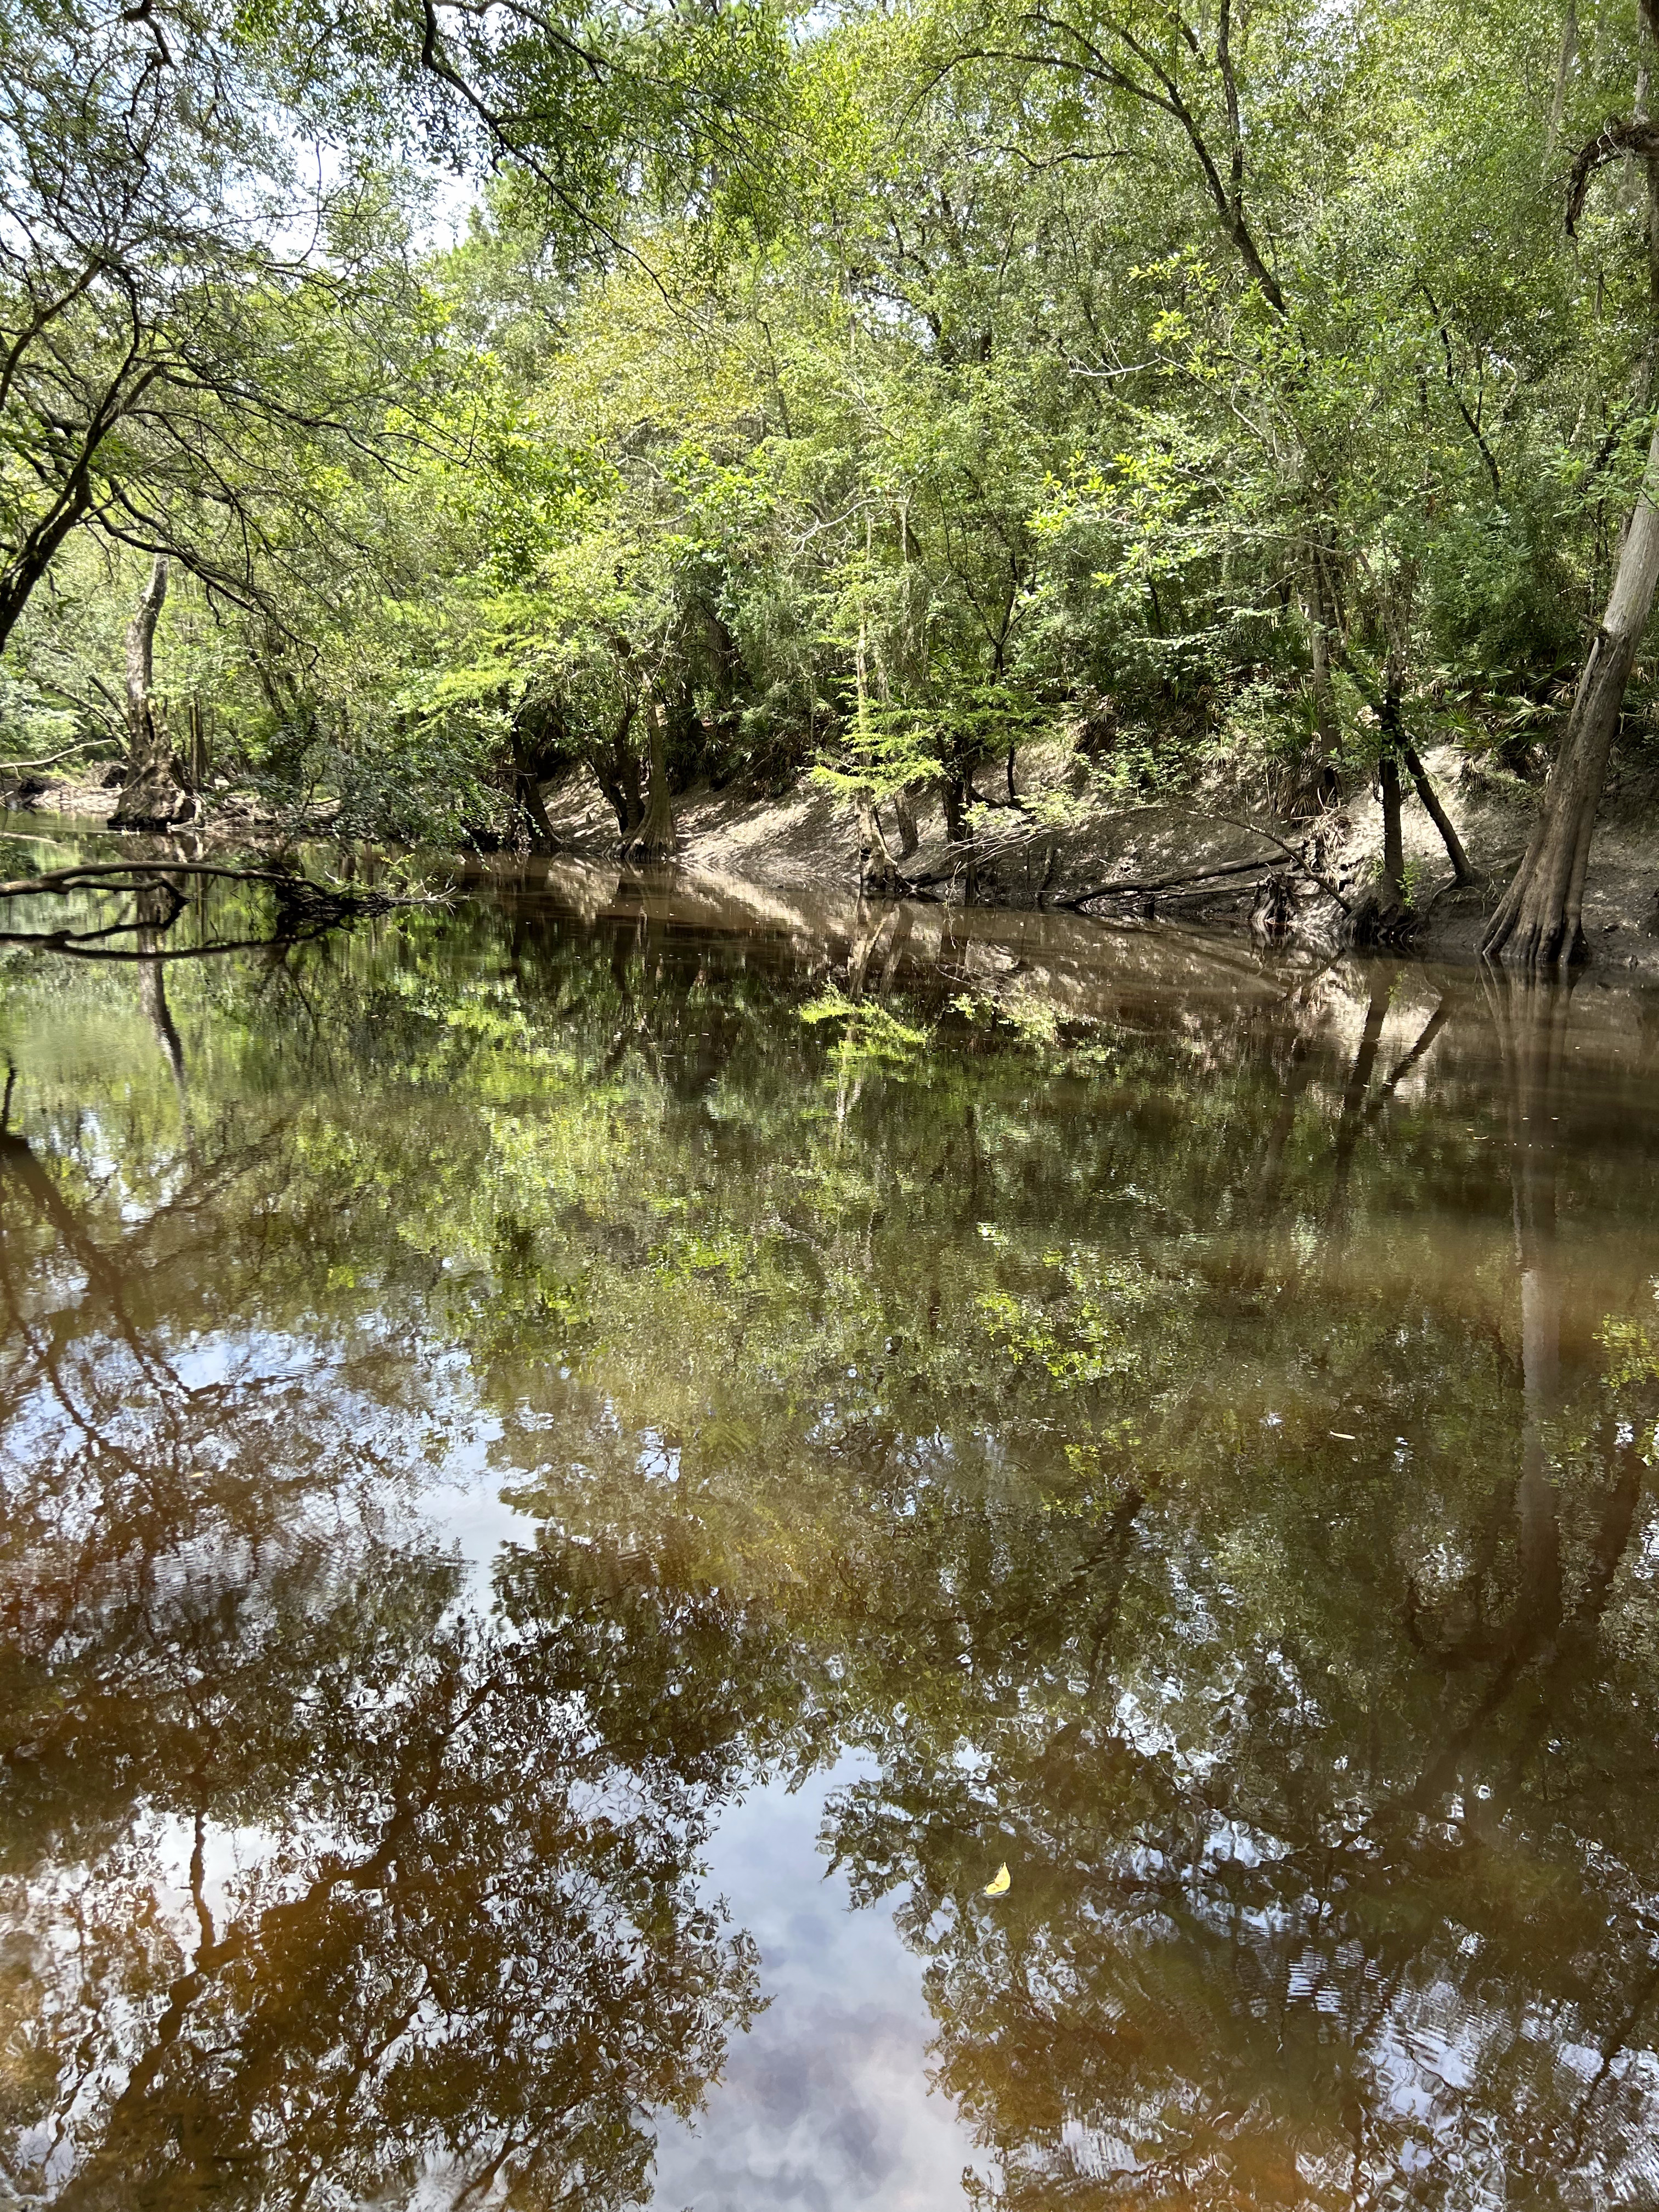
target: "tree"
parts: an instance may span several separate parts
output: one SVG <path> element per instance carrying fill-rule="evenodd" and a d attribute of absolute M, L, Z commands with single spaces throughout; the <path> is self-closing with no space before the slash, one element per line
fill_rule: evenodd
<path fill-rule="evenodd" d="M 188 813 L 188 795 L 174 776 L 171 742 L 162 712 L 154 695 L 154 645 L 155 631 L 167 590 L 169 565 L 166 556 L 158 554 L 131 620 L 125 641 L 128 756 L 126 779 L 112 822 L 113 827 L 133 829 L 166 828 Z"/>
<path fill-rule="evenodd" d="M 1481 949 L 1489 957 L 1544 970 L 1570 965 L 1586 954 L 1582 917 L 1584 884 L 1608 760 L 1636 656 L 1650 618 L 1659 575 L 1659 438 L 1656 428 L 1641 489 L 1625 531 L 1612 592 L 1579 677 L 1571 716 L 1549 775 L 1540 813 L 1522 861 L 1484 934 Z"/>
<path fill-rule="evenodd" d="M 1583 958 L 1583 893 L 1607 765 L 1636 655 L 1651 615 L 1659 570 L 1659 426 L 1656 428 L 1633 507 L 1625 526 L 1611 592 L 1579 673 L 1570 719 L 1549 774 L 1540 816 L 1522 860 L 1481 940 L 1485 955 L 1531 969 L 1563 968 Z M 1641 0 L 1638 102 L 1634 125 L 1613 121 L 1583 149 L 1576 162 L 1567 224 L 1571 231 L 1580 216 L 1588 181 L 1594 170 L 1623 152 L 1642 153 L 1651 318 L 1645 365 L 1646 399 L 1653 398 L 1653 367 L 1659 338 L 1659 137 L 1647 122 L 1646 107 L 1653 53 L 1659 49 L 1659 9 L 1651 0 Z M 1565 80 L 1572 58 L 1564 35 L 1561 76 Z"/>
<path fill-rule="evenodd" d="M 420 374 L 434 332 L 396 251 L 396 216 L 350 168 L 330 188 L 305 186 L 272 76 L 243 41 L 185 9 L 94 20 L 52 0 L 29 0 L 0 31 L 0 161 L 11 221 L 0 244 L 0 647 L 70 530 L 87 526 L 151 554 L 166 553 L 235 605 L 270 611 L 277 573 L 345 522 L 337 474 L 388 460 L 410 442 L 392 410 L 418 413 Z"/>

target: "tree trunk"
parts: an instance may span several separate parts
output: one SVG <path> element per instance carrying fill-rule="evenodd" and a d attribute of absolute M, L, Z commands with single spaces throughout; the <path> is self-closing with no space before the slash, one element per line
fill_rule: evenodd
<path fill-rule="evenodd" d="M 1651 397 L 1655 358 L 1655 343 L 1659 335 L 1659 162 L 1650 154 L 1642 163 L 1645 193 L 1645 220 L 1650 299 L 1650 331 L 1644 389 Z M 1640 0 L 1638 16 L 1638 58 L 1632 114 L 1634 123 L 1649 122 L 1654 46 L 1659 44 L 1659 11 L 1654 0 Z"/>
<path fill-rule="evenodd" d="M 59 545 L 90 507 L 90 486 L 81 485 L 72 496 L 60 502 L 50 518 L 28 533 L 0 574 L 0 651 L 3 648 L 37 585 L 46 573 Z"/>
<path fill-rule="evenodd" d="M 1379 763 L 1379 783 L 1384 834 L 1382 867 L 1385 892 L 1389 902 L 1397 907 L 1404 904 L 1405 888 L 1401 785 L 1398 753 L 1391 748 L 1385 750 Z"/>
<path fill-rule="evenodd" d="M 629 741 L 635 710 L 631 704 L 606 745 L 590 748 L 586 756 L 604 794 L 617 818 L 621 846 L 624 852 L 629 849 L 645 817 L 645 804 L 641 792 L 638 758 Z"/>
<path fill-rule="evenodd" d="M 717 609 L 708 606 L 704 612 L 705 634 L 714 693 L 715 721 L 723 730 L 734 727 L 738 718 L 744 680 L 744 666 L 741 650 L 731 629 Z"/>
<path fill-rule="evenodd" d="M 1659 510 L 1653 500 L 1659 485 L 1659 427 L 1656 427 L 1644 483 L 1627 529 L 1606 611 L 1590 647 L 1578 684 L 1566 732 L 1548 778 L 1541 812 L 1522 861 L 1482 941 L 1483 954 L 1529 969 L 1553 969 L 1583 957 L 1585 948 L 1582 921 L 1583 885 L 1607 762 L 1632 667 L 1650 616 L 1659 577 Z"/>
<path fill-rule="evenodd" d="M 625 795 L 619 783 L 602 765 L 593 763 L 594 774 L 603 795 L 617 817 L 620 841 L 625 846 L 633 827 Z"/>
<path fill-rule="evenodd" d="M 1332 676 L 1331 631 L 1334 616 L 1324 572 L 1322 549 L 1315 544 L 1310 560 L 1306 608 L 1309 623 L 1311 665 L 1310 687 L 1315 727 L 1320 747 L 1322 772 L 1333 765 L 1340 750 L 1340 731 Z"/>
<path fill-rule="evenodd" d="M 972 831 L 967 819 L 968 793 L 968 777 L 947 771 L 940 787 L 948 842 L 953 846 L 971 843 Z"/>
<path fill-rule="evenodd" d="M 868 788 L 859 791 L 856 802 L 859 848 L 859 879 L 860 890 L 887 892 L 901 887 L 903 880 L 881 829 L 878 807 Z"/>
<path fill-rule="evenodd" d="M 920 843 L 920 831 L 911 792 L 902 789 L 894 793 L 894 807 L 900 842 L 900 860 L 908 859 L 917 849 Z"/>
<path fill-rule="evenodd" d="M 153 699 L 153 663 L 155 635 L 167 586 L 169 565 L 166 556 L 155 556 L 150 577 L 130 621 L 125 639 L 125 696 L 131 744 L 136 766 L 149 766 L 145 748 L 152 754 L 157 746 L 158 722 Z"/>
<path fill-rule="evenodd" d="M 1567 89 L 1579 45 L 1579 31 L 1576 0 L 1567 0 L 1559 55 L 1547 126 L 1546 155 L 1553 155 L 1559 138 L 1565 114 Z"/>
<path fill-rule="evenodd" d="M 1400 771 L 1401 723 L 1400 681 L 1395 669 L 1390 665 L 1382 712 L 1382 738 L 1377 769 L 1383 828 L 1383 848 L 1381 872 L 1376 884 L 1357 904 L 1349 920 L 1348 934 L 1355 944 L 1364 945 L 1385 942 L 1400 935 L 1406 912 Z"/>
<path fill-rule="evenodd" d="M 632 842 L 632 849 L 647 860 L 665 860 L 674 856 L 677 837 L 668 786 L 665 738 L 666 708 L 661 701 L 653 701 L 648 708 L 649 789 L 644 819 Z"/>
<path fill-rule="evenodd" d="M 111 826 L 120 829 L 165 829 L 190 817 L 193 804 L 177 777 L 165 724 L 153 696 L 154 637 L 168 584 L 168 557 L 158 554 L 129 623 L 125 639 L 125 702 L 128 729 L 128 773 Z"/>
<path fill-rule="evenodd" d="M 1455 883 L 1461 886 L 1473 885 L 1479 878 L 1414 747 L 1407 739 L 1401 745 L 1402 756 L 1419 798 L 1438 830 L 1453 867 Z"/>
<path fill-rule="evenodd" d="M 546 811 L 538 781 L 530 770 L 514 763 L 514 798 L 516 807 L 529 826 L 532 850 L 544 854 L 556 851 L 559 842 Z"/>
<path fill-rule="evenodd" d="M 527 744 L 519 723 L 515 719 L 510 734 L 513 763 L 514 803 L 518 811 L 529 826 L 532 850 L 544 854 L 556 851 L 559 842 L 544 807 L 532 749 Z"/>

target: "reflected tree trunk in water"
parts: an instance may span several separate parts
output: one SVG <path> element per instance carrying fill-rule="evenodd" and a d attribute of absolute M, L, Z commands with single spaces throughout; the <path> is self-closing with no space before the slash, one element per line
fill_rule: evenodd
<path fill-rule="evenodd" d="M 1294 1126 L 1296 1115 L 1313 1068 L 1306 1038 L 1298 1033 L 1291 1041 L 1289 1065 L 1283 1075 L 1279 1103 L 1262 1149 L 1257 1179 L 1257 1205 L 1265 1224 L 1275 1209 L 1283 1178 L 1285 1153 Z"/>
<path fill-rule="evenodd" d="M 1569 1013 L 1569 988 L 1558 982 L 1530 986 L 1521 981 L 1492 977 L 1488 987 L 1505 1066 L 1516 1261 L 1520 1276 L 1523 1419 L 1522 1468 L 1516 1492 L 1522 1602 L 1539 1620 L 1559 1620 L 1561 1598 L 1559 1532 L 1554 1486 L 1549 1463 L 1549 1431 L 1559 1405 L 1561 1294 L 1557 1261 L 1557 1124 Z"/>
<path fill-rule="evenodd" d="M 140 960 L 137 969 L 140 1003 L 167 1061 L 176 1091 L 186 1142 L 190 1134 L 186 1079 L 182 1043 L 167 1000 L 162 962 L 156 957 Z M 141 887 L 135 895 L 135 919 L 141 925 L 137 943 L 142 954 L 159 953 L 161 934 L 176 918 L 179 910 L 179 895 L 166 884 Z"/>
<path fill-rule="evenodd" d="M 861 900 L 848 961 L 847 995 L 855 1003 L 863 997 L 871 962 L 887 926 L 901 910 L 892 903 L 874 904 Z M 904 935 L 909 933 L 908 917 L 904 925 Z M 900 941 L 896 931 L 894 947 Z"/>
<path fill-rule="evenodd" d="M 902 906 L 896 910 L 894 930 L 884 953 L 876 987 L 883 994 L 890 990 L 897 975 L 902 958 L 912 936 L 914 923 L 913 911 L 909 907 Z"/>
<path fill-rule="evenodd" d="M 1633 1453 L 1613 1435 L 1607 1439 L 1612 1479 L 1601 1515 L 1593 1573 L 1565 1624 L 1559 1493 L 1552 1457 L 1552 1437 L 1563 1401 L 1560 1340 L 1563 1301 L 1557 1240 L 1558 1129 L 1567 1060 L 1570 986 L 1492 973 L 1486 983 L 1504 1069 L 1516 1258 L 1519 1280 L 1522 1419 L 1521 1466 L 1510 1493 L 1516 1544 L 1516 1581 L 1498 1620 L 1490 1619 L 1485 1597 L 1495 1557 L 1480 1558 L 1457 1600 L 1467 1617 L 1456 1632 L 1442 1641 L 1422 1638 L 1434 1662 L 1448 1670 L 1495 1661 L 1495 1671 L 1474 1706 L 1429 1765 L 1407 1802 L 1426 1810 L 1460 1783 L 1474 1747 L 1535 1659 L 1552 1659 L 1551 1677 L 1595 1630 L 1632 1532 L 1639 1481 L 1632 1484 Z M 1540 1697 L 1511 1759 L 1523 1759 L 1546 1723 L 1550 1699 Z"/>
<path fill-rule="evenodd" d="M 1382 1112 L 1407 1076 L 1425 1059 L 1449 1018 L 1450 1011 L 1449 1000 L 1443 999 L 1430 1016 L 1415 1042 L 1397 1064 L 1367 1108 L 1367 1119 L 1374 1119 Z"/>
<path fill-rule="evenodd" d="M 1355 1150 L 1365 1118 L 1365 1103 L 1394 987 L 1395 970 L 1375 965 L 1370 971 L 1369 996 L 1364 1025 L 1343 1097 L 1335 1143 L 1332 1184 L 1326 1222 L 1339 1249 L 1346 1224 L 1348 1189 Z"/>

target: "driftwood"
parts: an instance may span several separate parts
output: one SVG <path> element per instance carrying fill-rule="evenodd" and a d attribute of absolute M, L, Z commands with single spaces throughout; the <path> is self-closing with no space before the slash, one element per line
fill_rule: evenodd
<path fill-rule="evenodd" d="M 0 759 L 0 783 L 16 776 L 31 774 L 49 768 L 97 745 L 108 744 L 108 737 L 101 735 L 82 740 L 52 755 L 33 759 Z"/>
<path fill-rule="evenodd" d="M 1257 836 L 1275 847 L 1299 872 L 1305 876 L 1332 898 L 1345 915 L 1352 912 L 1352 904 L 1328 877 L 1307 860 L 1305 846 L 1294 847 L 1272 831 L 1254 822 L 1217 813 L 1210 817 Z"/>
<path fill-rule="evenodd" d="M 947 847 L 947 852 L 957 856 L 950 866 L 908 878 L 896 871 L 892 880 L 907 894 L 927 898 L 942 887 L 947 890 L 963 877 L 1016 854 L 1028 853 L 1039 839 L 1050 833 L 1034 823 L 1030 827 L 983 842 L 970 840 Z M 1019 810 L 1024 817 L 1025 810 L 1022 803 Z"/>
<path fill-rule="evenodd" d="M 1352 906 L 1333 881 L 1307 859 L 1305 848 L 1295 847 L 1260 824 L 1223 815 L 1212 815 L 1208 817 L 1243 830 L 1273 846 L 1278 857 L 1265 854 L 1248 860 L 1218 865 L 1144 882 L 1117 882 L 1049 901 L 1057 908 L 1076 909 L 1106 896 L 1143 896 L 1255 874 L 1286 864 L 1318 886 L 1346 914 Z"/>
<path fill-rule="evenodd" d="M 1150 879 L 1115 881 L 1073 894 L 1045 896 L 1042 903 L 1056 910 L 1079 911 L 1098 899 L 1154 896 L 1263 872 L 1285 865 L 1323 890 L 1346 915 L 1352 912 L 1352 902 L 1326 874 L 1308 858 L 1306 845 L 1294 846 L 1260 823 L 1206 811 L 1200 817 L 1247 832 L 1273 848 L 1273 852 L 1246 861 L 1229 862 Z M 948 891 L 965 872 L 990 866 L 1004 857 L 1028 850 L 1044 831 L 1034 823 L 1030 829 L 983 842 L 950 848 L 953 863 L 946 868 L 908 876 L 895 867 L 884 887 L 890 895 L 930 898 Z"/>
<path fill-rule="evenodd" d="M 1120 881 L 1097 886 L 1085 891 L 1051 899 L 1049 904 L 1058 909 L 1077 909 L 1097 899 L 1111 896 L 1146 896 L 1230 878 L 1259 873 L 1277 865 L 1273 855 L 1141 881 Z"/>

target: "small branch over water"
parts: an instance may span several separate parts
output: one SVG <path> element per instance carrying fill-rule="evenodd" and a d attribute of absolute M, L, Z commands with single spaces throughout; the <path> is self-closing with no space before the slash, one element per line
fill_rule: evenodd
<path fill-rule="evenodd" d="M 152 913 L 91 929 L 0 930 L 0 944 L 27 945 L 91 958 L 118 960 L 176 959 L 297 941 L 356 919 L 377 916 L 397 908 L 445 904 L 447 894 L 404 896 L 329 884 L 277 863 L 258 866 L 161 859 L 82 863 L 0 884 L 0 901 L 91 893 L 121 896 L 163 894 L 172 905 L 165 917 Z M 180 948 L 162 947 L 152 941 L 176 921 L 185 902 L 179 881 L 179 878 L 250 884 L 270 890 L 276 904 L 276 927 L 268 937 L 236 939 Z M 143 933 L 153 942 L 136 949 L 111 945 L 109 939 Z"/>

